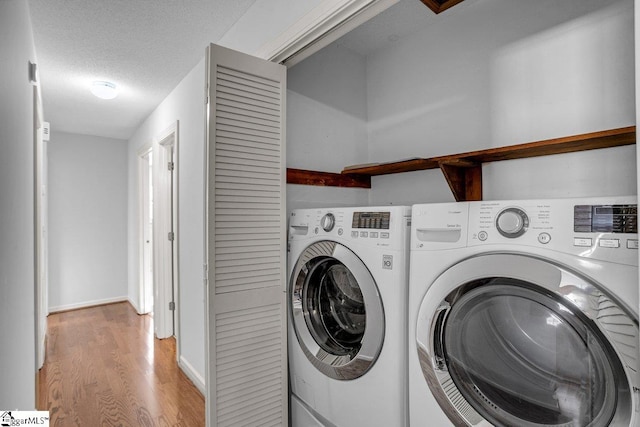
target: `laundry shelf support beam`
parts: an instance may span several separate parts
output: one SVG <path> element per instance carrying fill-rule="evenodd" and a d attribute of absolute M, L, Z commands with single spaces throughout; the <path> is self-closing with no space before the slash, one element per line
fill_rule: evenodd
<path fill-rule="evenodd" d="M 325 186 L 346 187 L 371 189 L 371 177 L 368 175 L 334 173 L 299 169 L 291 168 L 287 168 L 287 184 L 311 185 L 316 186 Z"/>

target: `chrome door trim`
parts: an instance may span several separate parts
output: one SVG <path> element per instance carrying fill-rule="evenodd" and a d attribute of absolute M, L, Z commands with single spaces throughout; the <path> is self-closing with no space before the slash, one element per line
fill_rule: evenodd
<path fill-rule="evenodd" d="M 420 307 L 417 323 L 416 336 L 418 358 L 424 376 L 433 395 L 452 422 L 459 426 L 486 426 L 488 422 L 467 401 L 456 387 L 438 348 L 441 343 L 443 328 L 451 308 L 459 298 L 467 292 L 466 285 L 482 278 L 501 277 L 527 282 L 541 287 L 559 297 L 576 313 L 580 311 L 595 324 L 612 346 L 616 354 L 612 355 L 618 359 L 624 368 L 623 376 L 627 379 L 629 392 L 619 405 L 609 426 L 628 426 L 633 415 L 632 402 L 637 399 L 638 382 L 637 373 L 640 367 L 638 360 L 638 320 L 586 278 L 550 260 L 518 254 L 493 253 L 478 255 L 464 260 L 452 266 L 437 278 L 429 287 Z"/>
<path fill-rule="evenodd" d="M 314 243 L 307 247 L 298 258 L 291 275 L 289 286 L 289 297 L 290 313 L 295 333 L 300 347 L 307 358 L 315 367 L 330 378 L 341 380 L 349 380 L 357 378 L 365 374 L 374 364 L 382 349 L 384 338 L 385 324 L 383 304 L 374 278 L 363 262 L 351 250 L 337 242 L 327 240 Z M 349 270 L 356 280 L 361 290 L 366 311 L 366 324 L 359 351 L 353 357 L 349 355 L 337 355 L 329 353 L 319 346 L 308 329 L 302 302 L 307 273 L 307 266 L 315 261 L 320 262 L 324 259 L 334 259 L 340 262 Z"/>

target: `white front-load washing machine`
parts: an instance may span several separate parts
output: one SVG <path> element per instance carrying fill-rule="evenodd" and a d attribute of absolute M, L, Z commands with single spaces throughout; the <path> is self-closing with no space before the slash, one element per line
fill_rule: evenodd
<path fill-rule="evenodd" d="M 341 427 L 364 426 L 405 426 L 408 413 L 406 371 L 406 304 L 408 281 L 408 252 L 410 207 L 388 206 L 377 207 L 294 210 L 291 214 L 289 225 L 289 359 L 292 425 L 298 427 L 322 425 Z"/>
<path fill-rule="evenodd" d="M 592 426 L 635 426 L 639 424 L 638 387 L 638 261 L 637 200 L 634 196 L 580 199 L 476 202 L 416 205 L 412 209 L 409 308 L 409 385 L 411 426 Z"/>

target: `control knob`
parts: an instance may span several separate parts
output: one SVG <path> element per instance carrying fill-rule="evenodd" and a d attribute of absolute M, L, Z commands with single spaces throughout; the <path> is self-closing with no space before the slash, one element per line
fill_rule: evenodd
<path fill-rule="evenodd" d="M 322 218 L 320 224 L 322 228 L 325 232 L 329 232 L 334 228 L 335 224 L 335 216 L 331 213 L 326 213 Z"/>
<path fill-rule="evenodd" d="M 529 219 L 526 212 L 518 208 L 507 208 L 499 213 L 496 219 L 496 228 L 500 234 L 508 238 L 515 238 L 524 234 L 529 226 Z"/>

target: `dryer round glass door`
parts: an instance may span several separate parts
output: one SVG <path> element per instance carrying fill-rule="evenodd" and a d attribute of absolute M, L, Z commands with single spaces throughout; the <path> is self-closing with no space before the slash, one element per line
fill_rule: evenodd
<path fill-rule="evenodd" d="M 294 268 L 290 285 L 290 306 L 294 329 L 299 343 L 304 353 L 314 366 L 326 375 L 335 379 L 346 380 L 360 377 L 373 366 L 382 348 L 384 337 L 384 311 L 374 279 L 362 261 L 351 251 L 341 244 L 330 241 L 322 241 L 311 245 L 303 251 Z"/>
<path fill-rule="evenodd" d="M 584 279 L 560 267 L 537 259 L 516 255 L 488 255 L 467 260 L 442 275 L 425 296 L 425 300 L 445 290 L 445 281 L 449 281 L 449 290 L 436 307 L 428 303 L 421 307 L 432 311 L 429 324 L 424 324 L 426 312 L 420 311 L 418 331 L 418 346 L 424 372 L 434 394 L 439 394 L 439 403 L 454 413 L 456 421 L 463 417 L 465 425 L 477 425 L 484 419 L 498 426 L 590 426 L 629 425 L 631 413 L 631 393 L 625 365 L 633 372 L 637 367 L 636 355 L 626 360 L 619 351 L 627 351 L 630 344 L 637 354 L 638 325 L 613 301 Z M 455 404 L 463 396 L 464 405 Z"/>

